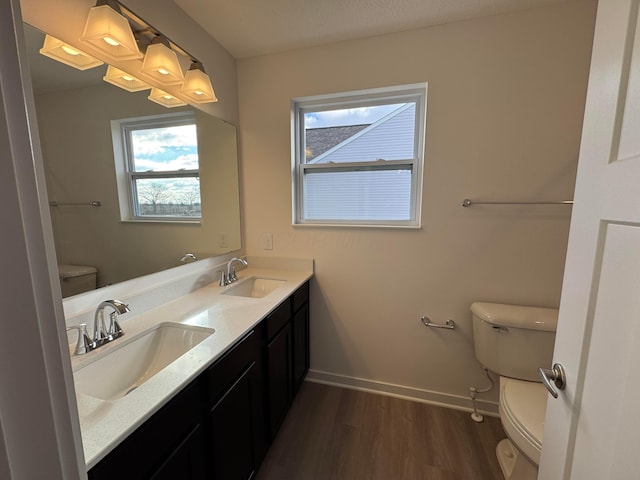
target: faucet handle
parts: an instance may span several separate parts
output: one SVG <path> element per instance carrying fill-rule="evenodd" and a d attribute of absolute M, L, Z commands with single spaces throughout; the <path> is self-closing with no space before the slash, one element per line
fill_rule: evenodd
<path fill-rule="evenodd" d="M 109 327 L 107 331 L 107 337 L 109 341 L 111 341 L 124 335 L 124 331 L 123 330 L 117 321 L 117 317 L 118 315 L 116 311 L 112 311 L 110 315 L 110 322 Z"/>
<path fill-rule="evenodd" d="M 221 286 L 225 286 L 228 285 L 226 275 L 224 271 L 221 271 L 220 274 L 220 281 L 219 285 Z"/>
<path fill-rule="evenodd" d="M 78 325 L 69 327 L 66 328 L 66 331 L 73 330 L 73 329 L 78 330 L 78 337 L 76 345 L 74 352 L 75 355 L 81 355 L 87 353 L 95 348 L 95 343 L 91 341 L 91 340 L 87 332 L 87 327 L 86 322 Z"/>

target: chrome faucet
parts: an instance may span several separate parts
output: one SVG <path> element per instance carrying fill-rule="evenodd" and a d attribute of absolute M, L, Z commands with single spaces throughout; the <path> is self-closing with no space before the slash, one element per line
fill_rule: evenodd
<path fill-rule="evenodd" d="M 117 321 L 118 315 L 126 313 L 130 311 L 127 304 L 117 300 L 108 300 L 100 303 L 96 310 L 94 317 L 94 324 L 93 343 L 95 348 L 100 346 L 124 335 L 124 332 Z M 104 308 L 110 307 L 114 310 L 110 314 L 110 321 L 108 329 L 105 325 L 104 318 Z"/>
<path fill-rule="evenodd" d="M 87 331 L 87 327 L 86 323 L 82 323 L 82 324 L 74 326 L 67 327 L 66 330 L 67 331 L 74 329 L 78 330 L 78 337 L 76 345 L 74 352 L 74 355 L 81 355 L 87 353 L 95 348 L 95 344 L 89 337 Z"/>
<path fill-rule="evenodd" d="M 198 261 L 198 260 L 197 256 L 191 253 L 187 253 L 181 257 L 180 262 L 183 263 L 187 262 L 187 260 L 192 260 L 193 262 Z"/>
<path fill-rule="evenodd" d="M 236 271 L 233 265 L 234 262 L 238 262 L 245 266 L 248 266 L 248 262 L 243 258 L 233 257 L 227 264 L 226 269 L 226 273 L 222 272 L 220 281 L 220 285 L 223 286 L 229 285 L 237 280 Z"/>

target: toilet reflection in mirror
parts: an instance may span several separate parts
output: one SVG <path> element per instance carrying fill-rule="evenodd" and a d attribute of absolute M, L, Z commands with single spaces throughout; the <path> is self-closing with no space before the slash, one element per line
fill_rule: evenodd
<path fill-rule="evenodd" d="M 188 106 L 169 110 L 148 100 L 148 91 L 128 92 L 103 81 L 107 65 L 80 71 L 38 54 L 44 40 L 44 33 L 25 24 L 25 34 L 34 89 L 37 119 L 49 200 L 54 202 L 88 204 L 51 206 L 50 211 L 63 294 L 75 294 L 84 288 L 91 288 L 91 275 L 95 274 L 97 288 L 181 265 L 180 260 L 185 252 L 191 252 L 199 258 L 227 253 L 241 248 L 236 128 L 232 125 Z M 123 215 L 121 207 L 124 193 L 117 188 L 112 121 L 164 115 L 176 112 L 192 112 L 197 126 L 197 153 L 199 165 L 200 206 L 189 210 L 201 212 L 202 218 L 190 218 L 186 221 L 170 222 L 146 219 L 140 222 L 131 221 Z M 164 200 L 167 205 L 182 201 L 176 198 Z M 99 201 L 101 206 L 88 206 L 90 201 Z"/>

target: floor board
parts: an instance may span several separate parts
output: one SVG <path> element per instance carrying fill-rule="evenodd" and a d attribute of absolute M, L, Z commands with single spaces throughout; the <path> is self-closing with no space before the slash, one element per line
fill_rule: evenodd
<path fill-rule="evenodd" d="M 468 413 L 436 406 L 380 395 L 308 382 L 304 383 L 257 476 L 258 480 L 503 480 L 495 455 L 495 447 L 498 441 L 505 437 L 499 419 L 487 417 L 484 422 L 479 424 L 472 421 Z"/>

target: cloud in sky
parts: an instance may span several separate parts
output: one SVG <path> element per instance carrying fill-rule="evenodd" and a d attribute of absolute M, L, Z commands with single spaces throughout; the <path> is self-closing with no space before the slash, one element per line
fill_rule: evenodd
<path fill-rule="evenodd" d="M 406 104 L 392 104 L 388 105 L 372 106 L 355 108 L 320 111 L 306 113 L 304 117 L 305 125 L 307 129 L 339 126 L 369 124 L 373 123 L 389 113 Z"/>
<path fill-rule="evenodd" d="M 198 169 L 197 131 L 195 125 L 176 126 L 132 131 L 132 135 L 135 167 L 136 171 L 162 171 L 188 169 Z"/>

